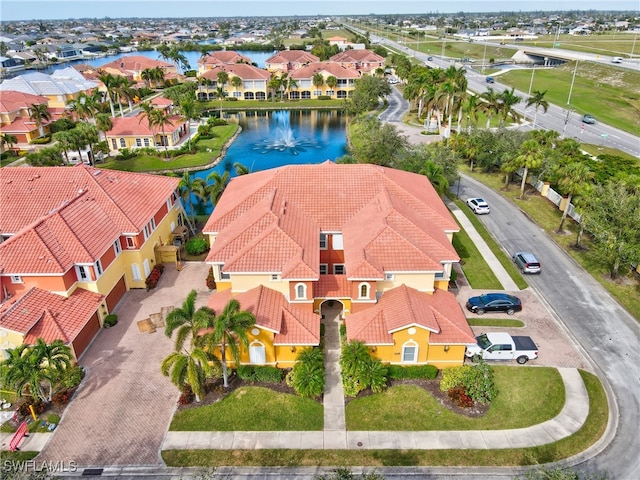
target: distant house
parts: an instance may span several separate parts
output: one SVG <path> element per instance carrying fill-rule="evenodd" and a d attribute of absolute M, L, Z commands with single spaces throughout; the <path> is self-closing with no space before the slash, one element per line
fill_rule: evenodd
<path fill-rule="evenodd" d="M 296 86 L 289 91 L 289 98 L 294 99 L 314 99 L 320 96 L 327 96 L 341 99 L 348 98 L 355 87 L 355 82 L 360 76 L 359 72 L 353 69 L 341 66 L 340 64 L 333 62 L 315 62 L 304 66 L 290 73 L 289 77 L 296 81 Z M 315 85 L 314 80 L 316 75 L 320 75 L 323 80 L 322 85 Z"/>
<path fill-rule="evenodd" d="M 170 147 L 174 147 L 185 138 L 188 133 L 186 119 L 178 115 L 173 115 L 169 117 L 170 123 L 165 125 L 164 129 L 160 127 L 150 127 L 146 117 L 141 114 L 134 117 L 115 117 L 111 119 L 113 128 L 105 133 L 107 142 L 111 151 L 117 151 L 122 149 L 153 148 L 159 149 L 165 146 Z"/>
<path fill-rule="evenodd" d="M 347 50 L 331 57 L 330 61 L 338 63 L 342 66 L 348 68 L 358 71 L 362 74 L 375 75 L 377 70 L 381 68 L 383 72 L 386 64 L 384 57 L 381 56 L 369 50 Z"/>
<path fill-rule="evenodd" d="M 198 75 L 201 75 L 207 71 L 223 65 L 231 65 L 240 63 L 245 64 L 252 65 L 252 61 L 250 58 L 231 50 L 217 51 L 209 53 L 198 60 Z"/>
<path fill-rule="evenodd" d="M 33 140 L 40 137 L 39 129 L 35 122 L 30 118 L 32 105 L 48 105 L 48 99 L 47 97 L 16 91 L 2 91 L 0 98 L 0 134 L 5 135 L 10 135 L 16 137 L 18 144 L 28 144 Z M 43 129 L 47 134 L 49 130 L 48 121 L 43 123 Z"/>
<path fill-rule="evenodd" d="M 312 54 L 303 50 L 285 50 L 276 53 L 265 61 L 265 67 L 267 71 L 278 74 L 289 73 L 311 63 L 319 62 L 319 58 Z"/>
<path fill-rule="evenodd" d="M 0 56 L 0 79 L 5 78 L 16 73 L 16 72 L 23 71 L 25 67 L 25 62 L 20 58 L 15 56 L 10 58 L 8 57 Z"/>
<path fill-rule="evenodd" d="M 270 76 L 269 72 L 254 66 L 242 63 L 234 64 L 220 64 L 206 71 L 198 76 L 199 84 L 197 94 L 198 99 L 203 100 L 209 100 L 217 98 L 217 87 L 221 86 L 227 95 L 232 98 L 247 100 L 265 100 L 267 97 L 267 93 Z M 224 72 L 228 74 L 229 79 L 223 86 L 218 83 L 218 72 Z M 239 78 L 242 82 L 237 86 L 234 85 L 234 78 Z"/>
<path fill-rule="evenodd" d="M 249 348 L 241 352 L 241 363 L 290 368 L 300 350 L 318 345 L 320 323 L 327 312 L 337 313 L 346 326 L 347 339 L 364 341 L 372 355 L 387 363 L 406 365 L 431 364 L 440 368 L 463 364 L 465 345 L 474 341 L 472 332 L 454 295 L 447 290 L 453 264 L 460 260 L 450 241 L 459 227 L 425 176 L 372 165 L 339 165 L 328 161 L 318 165 L 291 165 L 237 177 L 231 181 L 202 232 L 209 236 L 211 249 L 205 261 L 211 265 L 217 287 L 207 304 L 219 312 L 230 298 L 238 300 L 242 309 L 250 311 L 256 316 L 256 325 L 248 331 Z"/>
<path fill-rule="evenodd" d="M 139 55 L 130 55 L 105 64 L 100 67 L 101 71 L 115 75 L 124 76 L 135 82 L 142 81 L 142 72 L 147 69 L 161 68 L 164 73 L 164 78 L 168 80 L 179 76 L 176 65 L 163 61 L 151 59 L 147 57 Z"/>

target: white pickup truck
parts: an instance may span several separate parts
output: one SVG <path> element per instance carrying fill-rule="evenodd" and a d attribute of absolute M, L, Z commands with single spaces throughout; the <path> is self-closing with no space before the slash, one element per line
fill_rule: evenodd
<path fill-rule="evenodd" d="M 529 360 L 538 358 L 538 348 L 531 338 L 526 336 L 512 336 L 507 333 L 501 332 L 491 332 L 476 337 L 477 344 L 467 345 L 465 355 L 469 358 L 482 358 L 486 360 L 511 360 L 515 359 L 519 364 L 524 364 Z"/>

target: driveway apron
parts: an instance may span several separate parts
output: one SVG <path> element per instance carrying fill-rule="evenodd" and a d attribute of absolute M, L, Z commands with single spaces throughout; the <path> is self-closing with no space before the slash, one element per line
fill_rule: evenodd
<path fill-rule="evenodd" d="M 114 311 L 118 316 L 118 324 L 110 329 L 102 330 L 79 362 L 86 370 L 86 375 L 73 400 L 66 410 L 58 428 L 39 456 L 38 461 L 73 461 L 82 466 L 101 465 L 142 465 L 163 464 L 159 452 L 180 392 L 160 371 L 161 362 L 173 349 L 172 341 L 164 335 L 163 328 L 158 328 L 155 333 L 140 332 L 137 321 L 149 318 L 150 314 L 160 313 L 162 307 L 180 306 L 192 288 L 198 290 L 197 307 L 206 304 L 209 294 L 205 281 L 208 265 L 202 263 L 187 263 L 181 271 L 168 264 L 155 290 L 130 290 Z"/>

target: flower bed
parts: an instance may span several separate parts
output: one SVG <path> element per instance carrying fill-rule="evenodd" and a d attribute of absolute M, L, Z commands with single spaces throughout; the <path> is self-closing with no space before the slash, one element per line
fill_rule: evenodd
<path fill-rule="evenodd" d="M 156 264 L 153 268 L 149 276 L 146 278 L 145 283 L 148 291 L 151 289 L 155 288 L 162 274 L 164 269 L 164 265 L 160 264 Z"/>

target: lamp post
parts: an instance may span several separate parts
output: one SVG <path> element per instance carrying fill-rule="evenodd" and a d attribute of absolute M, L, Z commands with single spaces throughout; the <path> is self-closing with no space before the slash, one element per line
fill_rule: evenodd
<path fill-rule="evenodd" d="M 570 105 L 570 102 L 573 88 L 577 70 L 578 66 L 579 60 L 576 60 L 576 64 L 574 70 L 570 87 L 570 89 L 567 101 L 567 105 Z"/>
<path fill-rule="evenodd" d="M 631 58 L 632 60 L 634 56 L 634 52 L 637 38 L 637 31 L 634 36 L 634 40 L 632 46 L 631 54 Z"/>
<path fill-rule="evenodd" d="M 483 55 L 482 68 L 482 72 L 486 71 L 485 70 L 486 52 L 487 44 L 485 40 Z"/>

